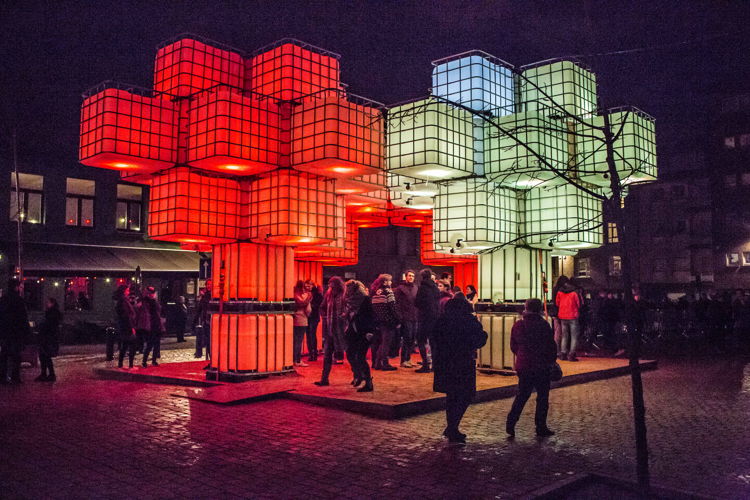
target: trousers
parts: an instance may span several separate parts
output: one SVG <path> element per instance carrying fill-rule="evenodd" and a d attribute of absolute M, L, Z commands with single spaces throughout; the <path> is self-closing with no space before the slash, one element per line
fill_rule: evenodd
<path fill-rule="evenodd" d="M 507 417 L 507 427 L 514 428 L 533 390 L 537 392 L 535 415 L 535 424 L 537 430 L 542 430 L 547 428 L 546 422 L 549 405 L 549 399 L 550 383 L 548 371 L 544 370 L 539 371 L 519 372 L 518 392 Z"/>

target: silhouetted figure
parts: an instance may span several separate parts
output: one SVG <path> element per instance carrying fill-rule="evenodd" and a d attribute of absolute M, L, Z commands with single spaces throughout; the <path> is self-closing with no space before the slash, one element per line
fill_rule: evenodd
<path fill-rule="evenodd" d="M 370 298 L 367 294 L 367 290 L 361 282 L 354 280 L 348 280 L 345 286 L 345 295 L 347 326 L 345 335 L 348 347 L 346 353 L 352 368 L 354 379 L 351 385 L 358 387 L 363 381 L 365 385 L 356 391 L 360 392 L 373 392 L 373 383 L 370 368 L 366 359 L 366 354 L 375 328 L 374 315 Z"/>
<path fill-rule="evenodd" d="M 511 336 L 511 350 L 516 355 L 515 368 L 519 379 L 518 392 L 506 421 L 506 431 L 510 437 L 515 437 L 515 426 L 533 390 L 537 392 L 535 417 L 536 435 L 543 437 L 555 434 L 547 427 L 546 422 L 549 404 L 550 379 L 549 375 L 550 367 L 555 362 L 557 349 L 554 339 L 552 330 L 542 315 L 542 302 L 538 299 L 528 299 L 525 304 L 525 308 L 522 319 L 513 326 Z"/>
<path fill-rule="evenodd" d="M 116 324 L 120 341 L 120 349 L 119 354 L 118 367 L 122 368 L 125 354 L 127 351 L 129 358 L 129 367 L 133 368 L 137 340 L 136 333 L 136 313 L 130 300 L 129 301 L 130 290 L 129 286 L 124 284 L 119 286 L 113 297 L 116 302 L 115 306 Z"/>
<path fill-rule="evenodd" d="M 440 292 L 434 280 L 432 271 L 428 268 L 420 270 L 420 282 L 415 301 L 415 305 L 418 311 L 418 326 L 417 341 L 420 354 L 422 361 L 422 367 L 414 371 L 417 373 L 426 373 L 431 372 L 431 363 L 428 352 L 429 340 L 439 315 L 438 310 L 440 296 Z"/>
<path fill-rule="evenodd" d="M 449 281 L 442 279 L 437 280 L 436 283 L 439 292 L 438 311 L 438 315 L 442 315 L 444 313 L 445 305 L 449 300 L 453 298 L 453 292 Z"/>
<path fill-rule="evenodd" d="M 44 319 L 39 328 L 39 355 L 41 371 L 40 375 L 34 380 L 39 381 L 56 381 L 56 376 L 52 360 L 53 357 L 57 356 L 59 349 L 59 342 L 58 338 L 62 315 L 57 300 L 51 297 L 47 299 L 45 311 Z"/>
<path fill-rule="evenodd" d="M 319 285 L 314 284 L 311 291 L 312 297 L 310 304 L 311 306 L 311 311 L 308 320 L 308 325 L 306 334 L 306 338 L 308 353 L 308 361 L 317 361 L 318 354 L 317 337 L 317 329 L 321 319 L 321 306 L 324 296 Z"/>
<path fill-rule="evenodd" d="M 557 316 L 559 320 L 560 328 L 560 332 L 559 355 L 561 360 L 578 361 L 576 355 L 580 329 L 579 317 L 582 301 L 578 290 L 574 285 L 570 279 L 569 281 L 560 287 L 555 297 L 555 302 L 557 306 Z"/>
<path fill-rule="evenodd" d="M 209 312 L 209 306 L 211 298 L 211 293 L 209 289 L 203 288 L 200 293 L 196 308 L 193 324 L 193 328 L 196 336 L 196 349 L 194 355 L 195 358 L 201 358 L 203 355 L 203 349 L 205 348 L 207 356 L 210 357 L 210 320 L 211 316 Z"/>
<path fill-rule="evenodd" d="M 372 368 L 376 370 L 391 371 L 396 370 L 396 367 L 391 366 L 388 358 L 399 321 L 396 310 L 395 296 L 392 290 L 392 276 L 388 274 L 381 274 L 371 285 L 370 294 L 374 315 L 377 333 L 372 345 L 373 352 L 372 361 Z"/>
<path fill-rule="evenodd" d="M 20 373 L 21 355 L 30 332 L 27 313 L 25 303 L 20 294 L 20 281 L 12 277 L 8 282 L 6 294 L 0 300 L 0 383 L 21 383 Z M 8 379 L 8 370 L 11 371 Z"/>
<path fill-rule="evenodd" d="M 485 344 L 488 336 L 482 329 L 481 325 L 473 313 L 472 305 L 462 295 L 446 301 L 444 313 L 440 317 L 433 332 L 433 366 L 434 374 L 433 391 L 446 393 L 446 417 L 447 425 L 443 434 L 452 442 L 465 442 L 466 435 L 459 431 L 460 421 L 476 393 L 476 350 Z"/>
<path fill-rule="evenodd" d="M 176 303 L 175 323 L 175 327 L 177 339 L 177 342 L 186 342 L 184 334 L 187 326 L 188 310 L 186 304 L 185 296 L 178 296 Z"/>
<path fill-rule="evenodd" d="M 323 323 L 323 342 L 324 352 L 323 369 L 320 381 L 314 382 L 316 385 L 323 386 L 329 385 L 329 377 L 333 362 L 335 350 L 345 350 L 346 346 L 344 336 L 346 328 L 346 313 L 344 293 L 344 282 L 339 276 L 334 276 L 329 279 L 328 287 L 320 307 Z"/>
<path fill-rule="evenodd" d="M 158 366 L 157 358 L 160 341 L 163 331 L 163 327 L 161 319 L 161 309 L 159 304 L 155 297 L 155 291 L 154 287 L 147 287 L 141 301 L 141 308 L 148 314 L 149 322 L 149 329 L 147 339 L 147 343 L 143 353 L 142 366 L 147 368 L 149 355 L 153 350 L 152 366 Z"/>
<path fill-rule="evenodd" d="M 407 368 L 412 368 L 413 366 L 410 360 L 417 331 L 418 312 L 415 303 L 418 287 L 415 281 L 416 277 L 416 273 L 412 270 L 408 270 L 404 273 L 405 277 L 404 282 L 399 285 L 394 292 L 396 301 L 396 310 L 401 323 L 400 331 L 401 339 L 401 366 Z"/>

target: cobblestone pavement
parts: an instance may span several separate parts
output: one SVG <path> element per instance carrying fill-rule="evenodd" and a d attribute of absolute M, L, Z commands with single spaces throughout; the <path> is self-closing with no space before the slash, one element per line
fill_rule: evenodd
<path fill-rule="evenodd" d="M 220 406 L 172 397 L 173 386 L 95 380 L 89 375 L 101 356 L 88 354 L 58 358 L 58 383 L 32 383 L 35 372 L 25 368 L 22 386 L 0 386 L 0 498 L 225 498 L 229 497 L 282 498 L 459 497 L 511 498 L 574 473 L 593 471 L 632 479 L 634 472 L 629 377 L 623 377 L 553 390 L 549 423 L 558 435 L 543 441 L 533 437 L 533 398 L 524 413 L 514 441 L 505 440 L 503 421 L 512 401 L 505 400 L 473 405 L 464 420 L 463 429 L 469 436 L 468 446 L 448 446 L 441 436 L 445 421 L 442 411 L 398 421 L 384 421 L 287 400 L 268 401 L 248 405 Z M 659 370 L 644 373 L 653 481 L 658 484 L 723 498 L 750 498 L 750 361 L 701 359 L 662 363 Z M 165 360 L 190 360 L 189 350 L 164 351 Z"/>

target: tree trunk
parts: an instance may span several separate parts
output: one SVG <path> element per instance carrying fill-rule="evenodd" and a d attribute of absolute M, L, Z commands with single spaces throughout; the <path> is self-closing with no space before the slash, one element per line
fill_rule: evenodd
<path fill-rule="evenodd" d="M 605 129 L 604 133 L 607 152 L 607 158 L 612 194 L 609 204 L 610 213 L 614 220 L 616 225 L 621 252 L 621 275 L 624 291 L 624 304 L 625 320 L 629 342 L 629 365 L 631 373 L 631 380 L 634 426 L 636 445 L 636 470 L 639 487 L 643 493 L 647 493 L 650 487 L 649 458 L 642 377 L 639 362 L 640 358 L 641 342 L 640 332 L 636 328 L 634 315 L 635 311 L 635 304 L 632 288 L 632 267 L 629 253 L 627 226 L 621 201 L 622 189 L 614 158 L 614 134 L 612 133 L 609 115 L 605 112 L 604 117 Z"/>

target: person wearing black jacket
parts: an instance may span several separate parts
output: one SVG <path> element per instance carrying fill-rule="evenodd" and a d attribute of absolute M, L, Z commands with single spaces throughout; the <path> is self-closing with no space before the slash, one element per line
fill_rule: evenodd
<path fill-rule="evenodd" d="M 430 359 L 427 353 L 427 348 L 433 330 L 438 317 L 438 306 L 440 297 L 440 293 L 437 286 L 434 281 L 432 271 L 428 268 L 420 270 L 420 282 L 415 299 L 415 303 L 418 313 L 418 320 L 417 341 L 420 354 L 422 361 L 422 367 L 414 372 L 419 373 L 427 373 L 431 372 L 431 364 Z"/>
<path fill-rule="evenodd" d="M 120 347 L 118 363 L 118 367 L 122 368 L 126 351 L 129 358 L 129 367 L 133 368 L 136 346 L 138 342 L 135 328 L 136 314 L 132 304 L 129 299 L 130 291 L 129 286 L 124 284 L 119 286 L 113 296 L 116 302 L 115 306 L 116 322 L 120 343 Z"/>
<path fill-rule="evenodd" d="M 346 282 L 345 305 L 347 324 L 345 335 L 348 348 L 346 352 L 354 375 L 353 386 L 358 387 L 363 381 L 365 385 L 357 390 L 357 392 L 373 392 L 373 383 L 370 368 L 366 359 L 366 354 L 375 329 L 374 314 L 370 297 L 367 294 L 367 290 L 363 283 L 355 280 L 350 280 Z"/>
<path fill-rule="evenodd" d="M 149 355 L 153 350 L 152 366 L 158 366 L 157 360 L 160 344 L 160 339 L 163 332 L 163 327 L 161 319 L 161 309 L 159 304 L 155 297 L 155 287 L 147 287 L 143 296 L 141 307 L 146 308 L 150 319 L 150 329 L 148 333 L 147 345 L 143 352 L 142 367 L 147 367 Z"/>
<path fill-rule="evenodd" d="M 58 334 L 62 317 L 57 299 L 50 297 L 47 301 L 44 318 L 39 330 L 39 354 L 41 373 L 35 380 L 38 381 L 56 381 L 56 376 L 52 360 L 53 357 L 57 356 L 59 348 L 58 338 Z"/>
<path fill-rule="evenodd" d="M 0 383 L 21 383 L 20 372 L 21 354 L 30 332 L 28 318 L 24 299 L 20 296 L 20 281 L 14 277 L 8 281 L 7 292 L 0 300 Z M 10 368 L 10 379 L 8 379 L 8 372 Z"/>
<path fill-rule="evenodd" d="M 318 354 L 317 337 L 317 329 L 321 319 L 320 309 L 324 298 L 320 285 L 314 284 L 311 291 L 312 297 L 310 304 L 311 306 L 311 311 L 308 317 L 308 325 L 306 333 L 306 340 L 308 352 L 308 361 L 317 361 Z"/>
<path fill-rule="evenodd" d="M 476 350 L 486 343 L 488 336 L 483 330 L 480 323 L 474 315 L 472 306 L 462 295 L 446 301 L 445 310 L 438 320 L 432 335 L 434 380 L 433 391 L 446 393 L 446 417 L 447 425 L 443 434 L 453 443 L 464 443 L 467 436 L 459 431 L 459 423 L 476 393 Z"/>
<path fill-rule="evenodd" d="M 549 404 L 550 378 L 550 367 L 556 362 L 557 354 L 557 347 L 551 327 L 542 315 L 542 302 L 538 299 L 528 299 L 525 304 L 525 308 L 522 319 L 513 326 L 511 334 L 511 350 L 516 355 L 515 368 L 519 379 L 518 386 L 518 393 L 513 403 L 506 422 L 506 432 L 511 437 L 515 437 L 515 426 L 520 417 L 521 413 L 533 390 L 537 391 L 535 418 L 536 432 L 537 436 L 544 437 L 554 435 L 554 432 L 549 429 L 546 422 Z"/>

